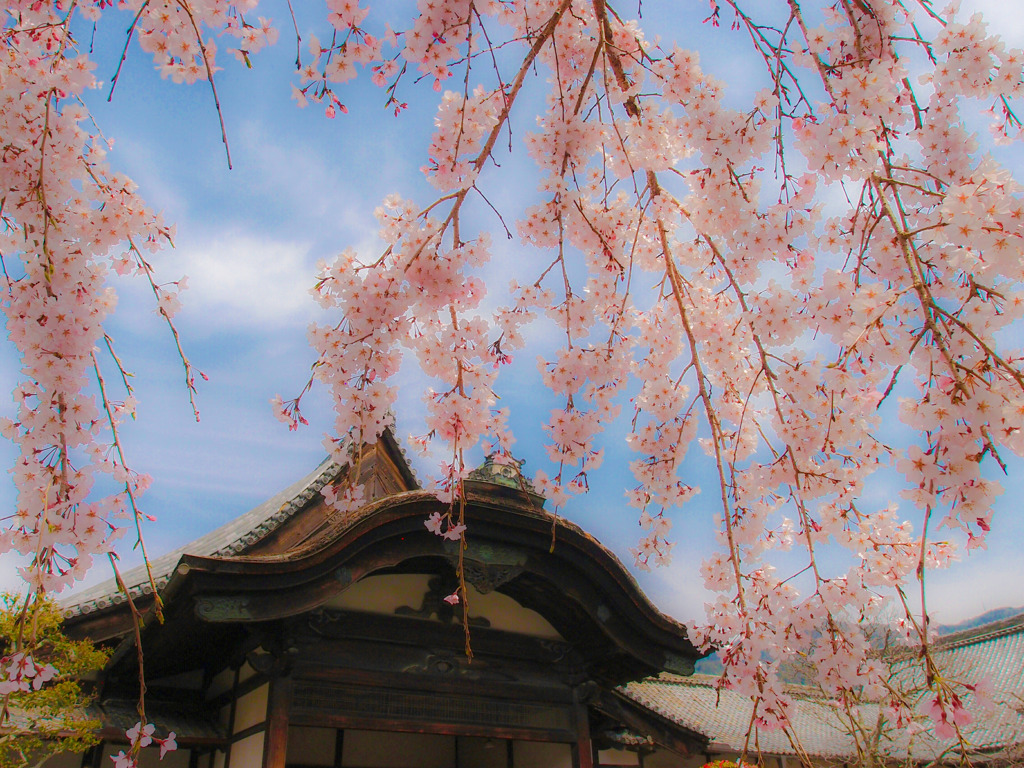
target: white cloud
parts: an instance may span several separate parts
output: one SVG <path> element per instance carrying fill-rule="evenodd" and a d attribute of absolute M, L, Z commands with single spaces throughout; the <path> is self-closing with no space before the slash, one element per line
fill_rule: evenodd
<path fill-rule="evenodd" d="M 961 17 L 967 20 L 973 13 L 981 12 L 988 25 L 988 32 L 999 34 L 1010 47 L 1024 47 L 1024 14 L 1019 3 L 1005 0 L 965 0 L 961 7 Z"/>
<path fill-rule="evenodd" d="M 175 268 L 189 277 L 189 287 L 182 297 L 189 307 L 208 320 L 225 325 L 263 326 L 294 322 L 305 323 L 314 304 L 307 292 L 315 280 L 308 243 L 262 238 L 239 232 L 221 234 L 205 244 L 182 244 L 176 251 Z"/>

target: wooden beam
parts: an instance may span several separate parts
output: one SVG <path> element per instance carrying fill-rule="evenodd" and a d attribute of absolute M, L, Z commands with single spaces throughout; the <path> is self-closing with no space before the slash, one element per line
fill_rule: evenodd
<path fill-rule="evenodd" d="M 317 717 L 306 716 L 291 718 L 292 725 L 313 727 L 432 734 L 545 742 L 574 743 L 576 736 L 574 730 L 553 728 L 526 728 L 433 721 L 423 721 L 371 716 L 355 716 L 340 714 L 325 714 Z"/>

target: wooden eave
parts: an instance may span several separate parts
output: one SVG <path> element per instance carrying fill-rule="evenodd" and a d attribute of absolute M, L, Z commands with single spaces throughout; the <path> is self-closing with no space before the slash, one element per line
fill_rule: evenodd
<path fill-rule="evenodd" d="M 613 721 L 621 723 L 631 729 L 648 735 L 658 744 L 684 757 L 688 758 L 707 751 L 710 741 L 706 735 L 686 728 L 662 716 L 653 710 L 645 708 L 614 690 L 606 690 L 600 692 L 592 703 L 593 708 L 607 716 Z"/>
<path fill-rule="evenodd" d="M 322 485 L 346 477 L 349 469 L 325 461 L 298 492 L 296 497 L 286 496 L 281 507 L 267 508 L 249 524 L 252 528 L 237 529 L 234 522 L 224 526 L 232 531 L 221 536 L 213 547 L 222 548 L 218 554 L 228 558 L 247 555 L 274 555 L 301 547 L 331 526 L 331 516 L 319 491 Z M 364 446 L 360 467 L 359 483 L 370 500 L 420 488 L 418 482 L 389 428 L 375 444 Z M 133 625 L 127 602 L 111 581 L 105 594 L 100 593 L 98 601 L 94 599 L 74 606 L 65 619 L 65 629 L 73 638 L 88 638 L 97 643 L 110 643 L 126 636 L 132 631 Z M 170 560 L 165 556 L 155 562 L 165 561 L 163 572 L 154 564 L 154 576 L 162 598 L 166 601 L 180 581 L 176 572 L 181 560 L 175 558 Z M 147 575 L 142 571 L 140 583 L 128 582 L 137 609 L 144 614 L 153 606 L 153 598 Z M 193 543 L 201 552 L 206 536 Z M 251 511 L 239 519 L 253 516 Z"/>
<path fill-rule="evenodd" d="M 147 666 L 200 660 L 214 638 L 221 647 L 237 644 L 246 627 L 285 620 L 317 609 L 352 584 L 373 573 L 431 569 L 457 560 L 459 543 L 445 541 L 424 528 L 426 516 L 447 510 L 430 492 L 407 491 L 376 500 L 345 521 L 340 516 L 294 550 L 264 556 L 204 557 L 185 555 L 172 582 L 174 593 L 166 606 L 167 626 L 147 626 L 144 639 Z M 483 573 L 513 574 L 496 589 L 544 616 L 584 657 L 592 677 L 612 685 L 665 670 L 686 674 L 700 655 L 687 638 L 685 628 L 654 609 L 616 557 L 578 527 L 544 513 L 528 495 L 513 489 L 476 483 L 467 488 L 468 547 L 464 556 L 469 567 Z M 551 552 L 553 525 L 556 541 Z"/>

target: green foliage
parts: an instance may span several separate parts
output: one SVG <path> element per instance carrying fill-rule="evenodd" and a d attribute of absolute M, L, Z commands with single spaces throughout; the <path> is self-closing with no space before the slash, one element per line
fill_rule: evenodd
<path fill-rule="evenodd" d="M 81 752 L 97 742 L 98 721 L 87 719 L 86 708 L 90 698 L 83 690 L 79 680 L 104 666 L 108 653 L 95 647 L 88 641 L 73 641 L 63 633 L 60 608 L 48 599 L 31 599 L 27 605 L 25 599 L 4 593 L 0 598 L 0 654 L 3 658 L 0 680 L 10 680 L 12 659 L 18 654 L 29 655 L 38 666 L 52 665 L 56 672 L 50 680 L 36 684 L 34 680 L 25 683 L 28 690 L 18 689 L 0 698 L 0 768 L 19 768 L 34 764 L 44 755 L 59 752 Z"/>

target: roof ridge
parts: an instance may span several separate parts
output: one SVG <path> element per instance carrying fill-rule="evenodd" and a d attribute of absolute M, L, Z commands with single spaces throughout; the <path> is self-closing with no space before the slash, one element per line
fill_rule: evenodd
<path fill-rule="evenodd" d="M 641 683 L 660 683 L 690 687 L 701 687 L 714 688 L 720 676 L 706 673 L 696 673 L 686 676 L 662 671 L 659 675 L 646 678 L 636 682 Z M 814 700 L 827 699 L 827 695 L 816 686 L 796 683 L 784 683 L 784 688 L 787 693 L 793 694 L 804 700 Z"/>
<path fill-rule="evenodd" d="M 950 649 L 982 642 L 1015 633 L 1024 632 L 1024 611 L 1019 614 L 975 627 L 955 632 L 937 639 L 934 644 L 937 649 Z"/>

